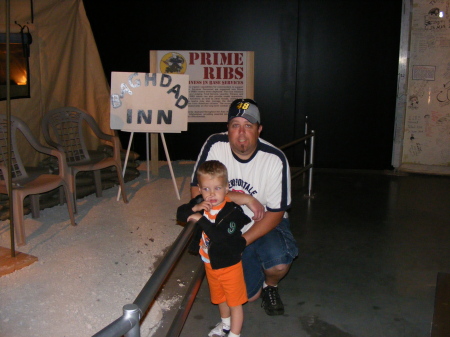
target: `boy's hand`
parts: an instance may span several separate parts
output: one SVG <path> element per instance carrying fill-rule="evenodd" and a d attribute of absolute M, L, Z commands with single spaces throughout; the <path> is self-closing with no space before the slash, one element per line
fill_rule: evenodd
<path fill-rule="evenodd" d="M 187 220 L 189 221 L 187 222 L 191 221 L 194 221 L 195 222 L 199 221 L 202 216 L 200 213 L 195 213 L 191 215 L 190 215 Z"/>
<path fill-rule="evenodd" d="M 211 209 L 212 205 L 209 201 L 204 201 L 194 206 L 192 209 L 195 212 L 199 212 L 203 210 L 208 211 Z"/>

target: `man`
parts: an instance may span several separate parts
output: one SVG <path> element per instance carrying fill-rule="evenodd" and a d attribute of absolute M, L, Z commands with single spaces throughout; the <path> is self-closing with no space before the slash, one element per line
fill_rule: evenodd
<path fill-rule="evenodd" d="M 250 302 L 262 296 L 262 305 L 268 315 L 280 315 L 284 313 L 284 306 L 279 295 L 277 286 L 279 282 L 287 273 L 293 260 L 298 254 L 297 245 L 290 230 L 286 210 L 290 207 L 291 201 L 290 188 L 290 174 L 289 165 L 283 152 L 259 137 L 262 130 L 260 122 L 260 112 L 256 102 L 250 99 L 237 99 L 229 107 L 227 132 L 211 135 L 203 146 L 197 160 L 191 180 L 191 196 L 195 197 L 198 193 L 196 173 L 198 166 L 206 160 L 219 160 L 228 168 L 229 177 L 230 199 L 239 204 L 244 203 L 239 196 L 245 193 L 253 196 L 256 200 L 243 206 L 244 212 L 254 220 L 243 228 L 242 232 L 247 244 L 242 257 L 245 278 L 248 296 Z"/>

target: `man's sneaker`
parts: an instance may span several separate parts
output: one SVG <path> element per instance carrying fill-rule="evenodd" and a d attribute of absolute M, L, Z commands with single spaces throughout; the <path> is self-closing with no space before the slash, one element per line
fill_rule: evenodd
<path fill-rule="evenodd" d="M 214 329 L 211 330 L 208 335 L 210 337 L 219 337 L 226 336 L 230 331 L 230 326 L 227 325 L 222 322 L 221 322 L 217 324 Z"/>
<path fill-rule="evenodd" d="M 262 297 L 262 301 L 261 305 L 264 309 L 267 315 L 273 316 L 276 315 L 284 315 L 284 306 L 279 295 L 277 287 L 268 286 L 264 288 L 263 287 L 261 297 Z"/>

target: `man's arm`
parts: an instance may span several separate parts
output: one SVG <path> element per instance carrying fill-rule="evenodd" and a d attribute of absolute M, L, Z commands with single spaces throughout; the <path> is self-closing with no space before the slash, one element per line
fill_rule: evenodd
<path fill-rule="evenodd" d="M 237 192 L 228 192 L 228 197 L 234 202 L 239 205 L 246 205 L 254 214 L 252 218 L 254 221 L 258 221 L 262 219 L 263 218 L 265 213 L 265 209 L 263 205 L 255 198 L 252 196 L 248 194 Z"/>
<path fill-rule="evenodd" d="M 277 212 L 273 212 L 267 211 L 264 216 L 262 220 L 255 222 L 248 231 L 247 231 L 242 235 L 246 240 L 248 245 L 255 241 L 269 232 L 277 226 L 283 219 L 284 211 Z"/>
<path fill-rule="evenodd" d="M 255 215 L 251 218 L 255 221 L 258 221 L 262 219 L 265 213 L 265 208 L 257 199 L 250 195 L 244 193 L 236 192 L 229 192 L 227 194 L 232 201 L 239 205 L 246 205 Z M 191 186 L 191 198 L 195 197 L 199 194 L 199 190 L 198 186 Z"/>

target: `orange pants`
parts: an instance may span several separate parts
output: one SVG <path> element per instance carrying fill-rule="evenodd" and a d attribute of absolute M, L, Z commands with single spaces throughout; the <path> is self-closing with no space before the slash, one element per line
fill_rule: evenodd
<path fill-rule="evenodd" d="M 214 304 L 218 304 L 226 302 L 229 307 L 232 307 L 246 303 L 248 301 L 243 271 L 242 262 L 241 262 L 229 267 L 218 269 L 212 269 L 210 263 L 205 263 L 206 274 L 210 290 L 211 302 Z"/>

